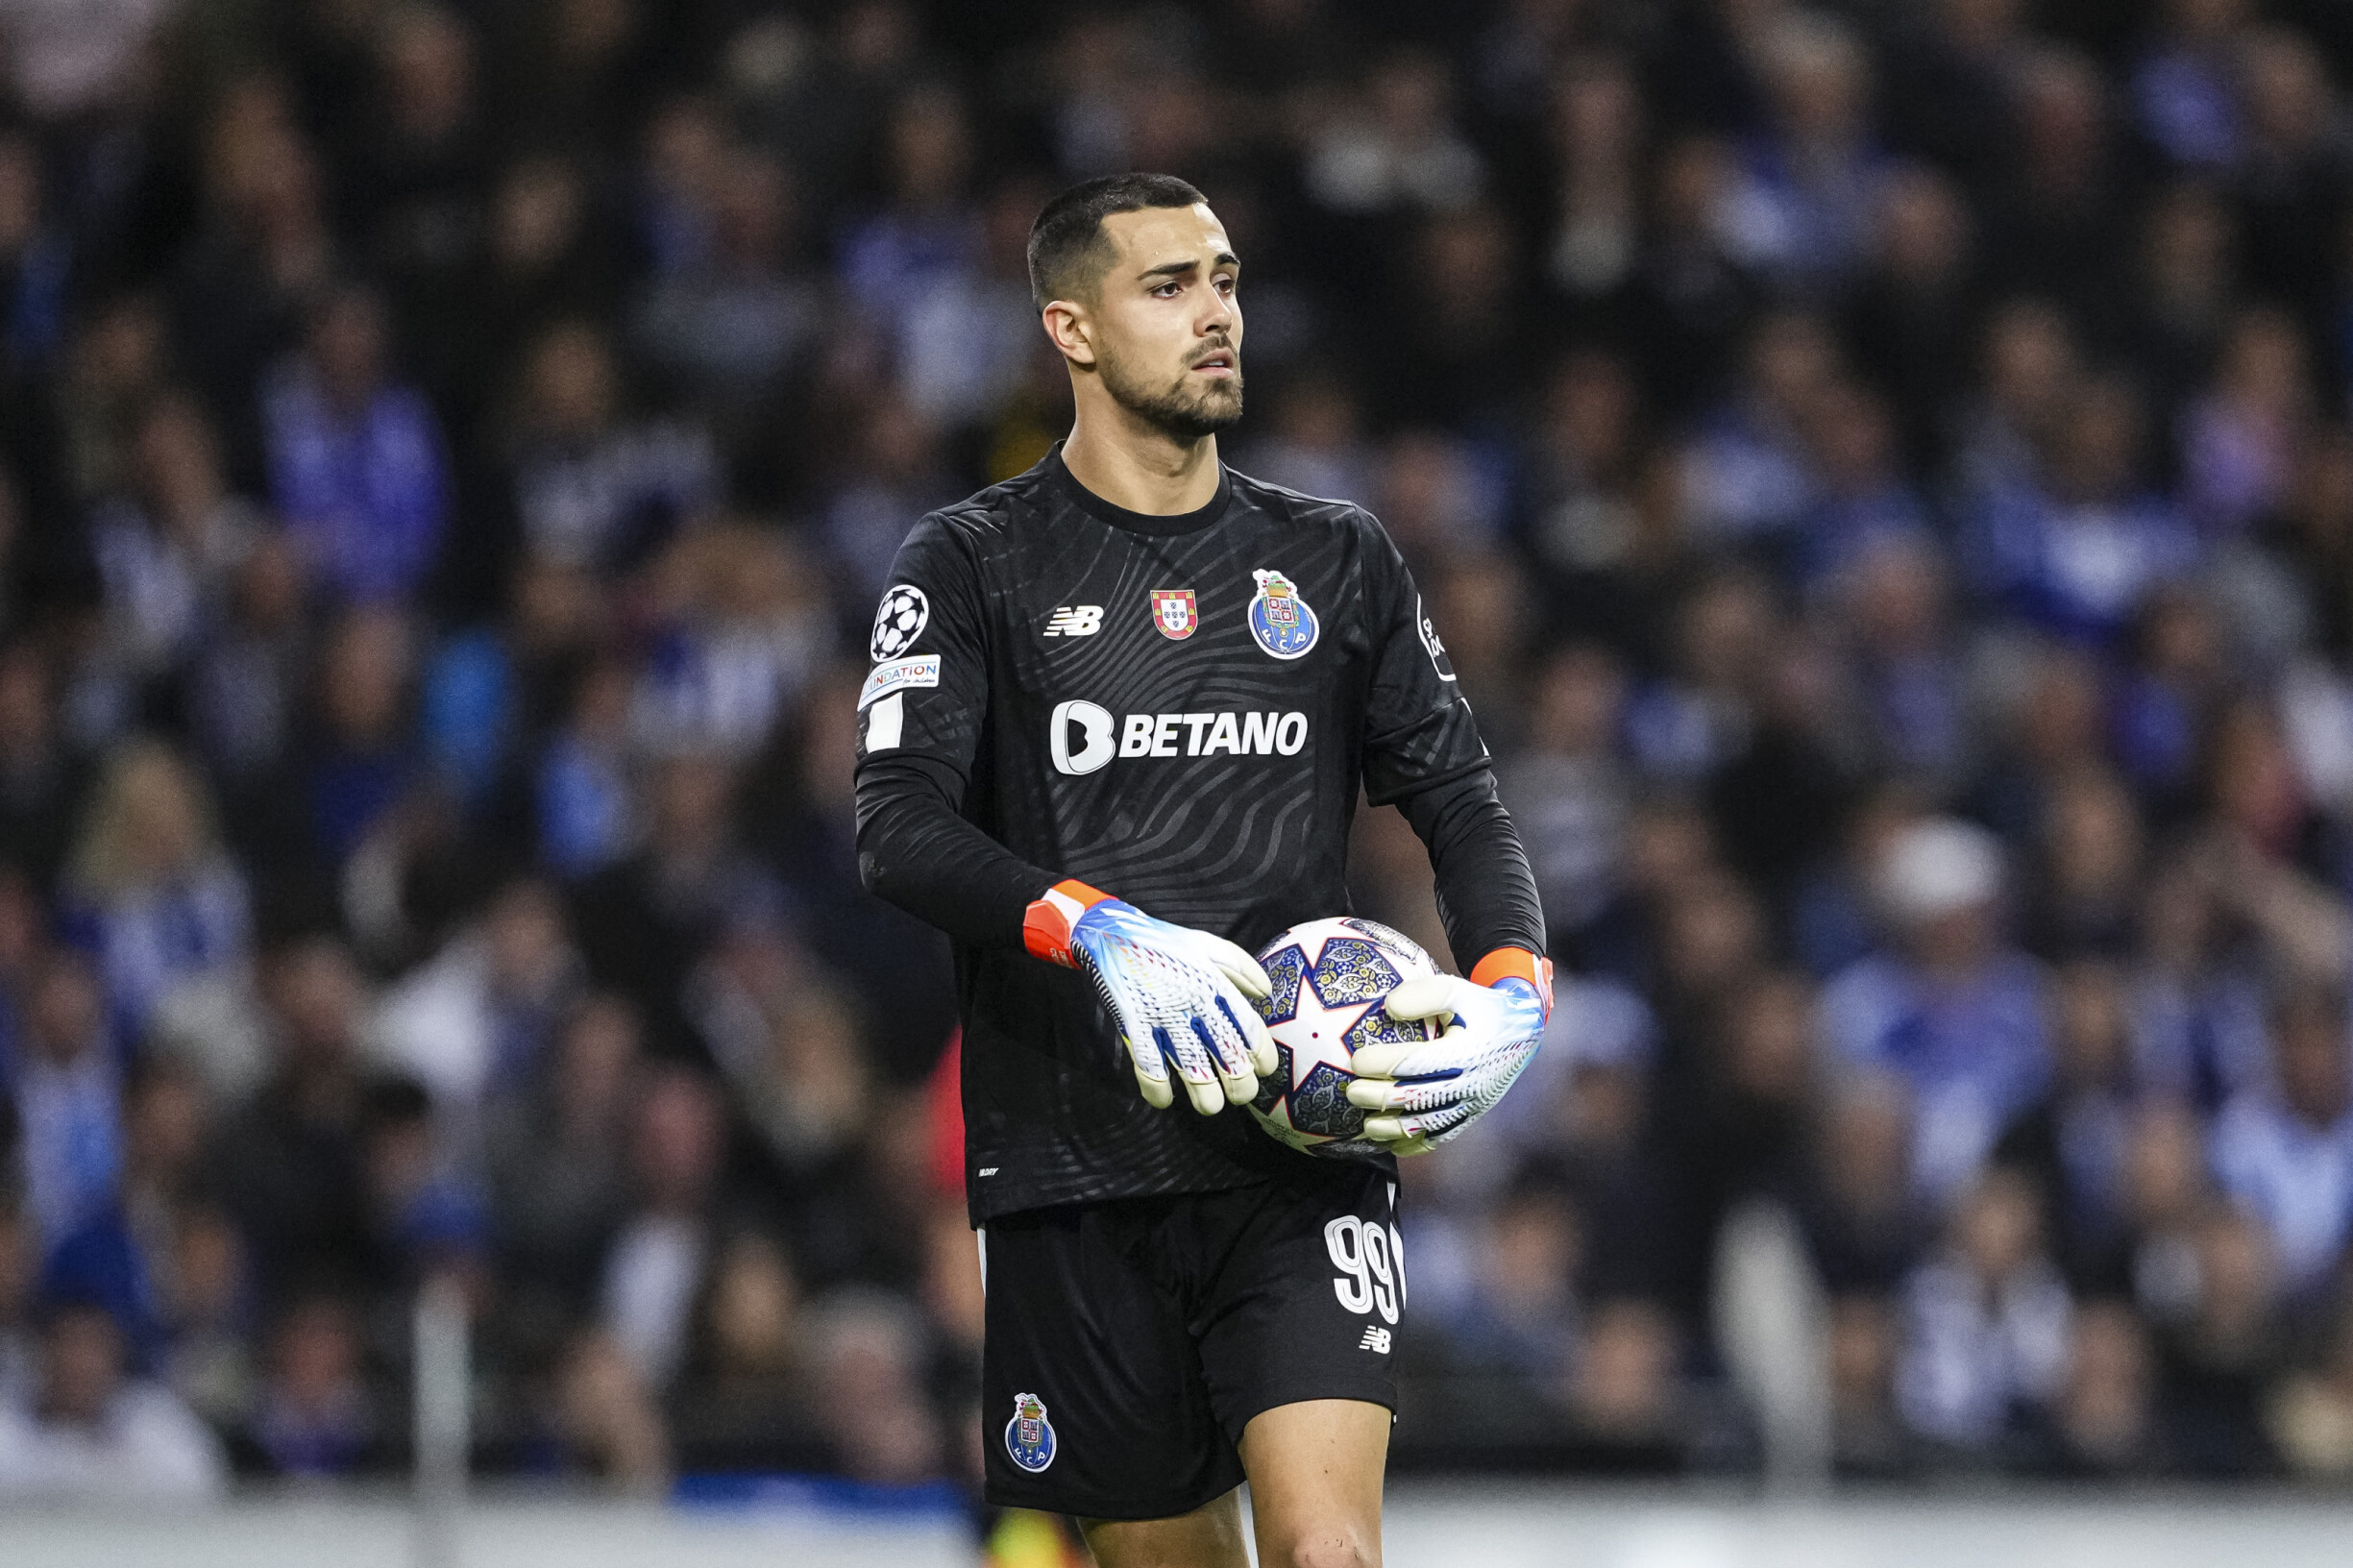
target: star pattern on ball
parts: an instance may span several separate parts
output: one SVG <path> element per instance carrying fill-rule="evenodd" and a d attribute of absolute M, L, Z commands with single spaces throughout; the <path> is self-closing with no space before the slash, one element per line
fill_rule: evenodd
<path fill-rule="evenodd" d="M 1285 1030 L 1294 1042 L 1289 1052 L 1292 1088 L 1303 1087 L 1318 1065 L 1328 1065 L 1343 1074 L 1352 1069 L 1348 1034 L 1379 1003 L 1375 1001 L 1353 1002 L 1328 1007 L 1311 985 L 1300 988 L 1291 1028 Z"/>
<path fill-rule="evenodd" d="M 1385 1003 L 1389 992 L 1408 976 L 1434 972 L 1427 956 L 1409 940 L 1383 925 L 1354 917 L 1338 917 L 1296 926 L 1259 955 L 1270 982 L 1270 994 L 1257 1005 L 1274 1039 L 1280 1066 L 1262 1079 L 1250 1108 L 1261 1127 L 1278 1139 L 1303 1152 L 1339 1159 L 1381 1150 L 1361 1138 L 1366 1113 L 1346 1099 L 1357 1051 L 1369 1044 L 1424 1039 L 1425 1024 L 1388 1017 Z"/>

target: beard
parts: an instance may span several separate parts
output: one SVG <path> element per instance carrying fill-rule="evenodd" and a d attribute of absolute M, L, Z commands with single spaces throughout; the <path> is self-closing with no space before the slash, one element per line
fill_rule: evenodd
<path fill-rule="evenodd" d="M 1243 412 L 1243 380 L 1239 370 L 1238 350 L 1226 348 L 1234 372 L 1228 380 L 1189 384 L 1189 366 L 1168 381 L 1146 380 L 1116 356 L 1105 355 L 1099 361 L 1104 388 L 1117 404 L 1179 444 L 1190 444 L 1238 423 Z"/>

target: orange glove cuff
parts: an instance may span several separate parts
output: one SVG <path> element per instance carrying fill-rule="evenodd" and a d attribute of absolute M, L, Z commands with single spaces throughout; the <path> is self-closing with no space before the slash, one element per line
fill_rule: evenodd
<path fill-rule="evenodd" d="M 1519 947 L 1505 947 L 1491 951 L 1478 962 L 1469 977 L 1474 984 L 1487 987 L 1507 978 L 1521 978 L 1532 984 L 1539 994 L 1548 1018 L 1554 1003 L 1553 976 L 1555 968 L 1549 958 Z"/>
<path fill-rule="evenodd" d="M 1055 884 L 1027 907 L 1023 923 L 1024 945 L 1031 955 L 1064 967 L 1076 967 L 1069 946 L 1071 928 L 1088 908 L 1112 896 L 1072 878 Z"/>

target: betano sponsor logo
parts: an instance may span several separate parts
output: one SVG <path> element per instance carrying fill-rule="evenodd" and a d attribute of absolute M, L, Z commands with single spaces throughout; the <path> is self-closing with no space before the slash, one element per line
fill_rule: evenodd
<path fill-rule="evenodd" d="M 1057 772 L 1079 776 L 1100 770 L 1115 758 L 1163 758 L 1223 755 L 1295 755 L 1304 748 L 1309 731 L 1305 713 L 1264 711 L 1130 714 L 1119 720 L 1096 703 L 1070 699 L 1056 705 L 1049 722 L 1049 750 Z"/>

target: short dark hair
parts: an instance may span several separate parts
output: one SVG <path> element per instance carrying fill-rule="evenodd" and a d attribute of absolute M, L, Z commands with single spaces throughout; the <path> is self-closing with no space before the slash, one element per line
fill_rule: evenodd
<path fill-rule="evenodd" d="M 1143 209 L 1190 207 L 1207 199 L 1193 185 L 1173 176 L 1133 172 L 1096 178 L 1069 187 L 1049 201 L 1034 221 L 1027 243 L 1027 261 L 1035 306 L 1041 309 L 1053 299 L 1075 297 L 1091 285 L 1108 261 L 1109 245 L 1102 233 L 1102 220 L 1110 215 Z"/>

